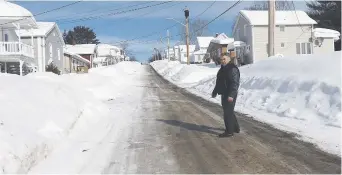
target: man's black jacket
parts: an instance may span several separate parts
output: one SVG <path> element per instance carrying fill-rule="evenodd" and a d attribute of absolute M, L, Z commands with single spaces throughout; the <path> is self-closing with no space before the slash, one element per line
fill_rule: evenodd
<path fill-rule="evenodd" d="M 216 83 L 213 93 L 214 95 L 218 94 L 223 95 L 226 97 L 230 97 L 234 98 L 237 96 L 238 90 L 240 83 L 240 72 L 238 68 L 235 64 L 231 63 L 230 63 L 225 66 L 222 66 L 218 72 L 217 76 Z"/>

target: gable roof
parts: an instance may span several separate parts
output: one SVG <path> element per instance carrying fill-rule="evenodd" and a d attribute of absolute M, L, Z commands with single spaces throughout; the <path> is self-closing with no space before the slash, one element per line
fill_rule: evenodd
<path fill-rule="evenodd" d="M 275 14 L 275 24 L 278 25 L 308 25 L 317 24 L 317 22 L 308 16 L 306 12 L 302 11 L 276 11 Z M 241 10 L 239 14 L 245 17 L 246 20 L 252 25 L 268 25 L 268 11 L 263 11 L 245 10 Z"/>
<path fill-rule="evenodd" d="M 233 42 L 234 42 L 234 38 L 229 38 L 226 34 L 222 33 L 220 34 L 215 38 L 210 41 L 211 43 L 222 44 L 229 44 Z"/>
<path fill-rule="evenodd" d="M 31 35 L 34 37 L 47 37 L 48 34 L 55 28 L 56 28 L 57 34 L 58 35 L 60 39 L 64 46 L 64 43 L 65 45 L 63 37 L 59 29 L 57 24 L 54 22 L 37 22 L 37 28 L 35 29 L 21 29 L 20 32 L 20 36 L 23 37 L 31 37 Z M 16 33 L 19 37 L 19 30 L 16 30 Z"/>
<path fill-rule="evenodd" d="M 213 37 L 204 37 L 200 36 L 202 37 L 197 37 L 197 39 L 199 47 L 208 47 L 210 43 L 211 40 L 215 38 Z"/>
<path fill-rule="evenodd" d="M 66 45 L 65 49 L 69 52 L 77 54 L 94 54 L 96 46 L 96 44 L 80 44 L 76 45 Z"/>
<path fill-rule="evenodd" d="M 102 56 L 107 55 L 111 55 L 115 54 L 110 50 L 115 50 L 116 52 L 120 52 L 121 49 L 115 46 L 107 44 L 99 44 L 97 45 L 96 46 L 96 50 L 98 55 Z"/>
<path fill-rule="evenodd" d="M 38 29 L 32 29 L 32 32 L 30 29 L 25 29 L 27 30 L 21 29 L 20 32 L 20 36 L 25 37 L 31 37 L 31 31 L 32 33 L 32 35 L 36 37 L 37 36 L 45 36 L 52 30 L 56 23 L 54 22 L 37 22 Z M 16 31 L 17 35 L 19 32 L 17 29 Z"/>

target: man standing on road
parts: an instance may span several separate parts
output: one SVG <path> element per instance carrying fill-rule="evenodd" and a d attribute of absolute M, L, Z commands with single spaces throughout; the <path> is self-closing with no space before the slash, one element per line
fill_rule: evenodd
<path fill-rule="evenodd" d="M 224 121 L 226 129 L 224 133 L 220 134 L 219 137 L 228 137 L 233 136 L 234 132 L 238 133 L 240 132 L 240 128 L 234 112 L 234 109 L 238 92 L 240 81 L 240 73 L 238 67 L 235 65 L 233 60 L 226 54 L 222 54 L 220 59 L 221 63 L 221 67 L 217 75 L 216 84 L 214 89 L 212 93 L 212 98 L 216 98 L 217 94 L 221 95 L 221 103 L 223 108 L 224 114 Z"/>

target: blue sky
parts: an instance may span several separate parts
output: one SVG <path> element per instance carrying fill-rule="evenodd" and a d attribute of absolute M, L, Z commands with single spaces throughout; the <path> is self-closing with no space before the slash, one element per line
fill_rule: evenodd
<path fill-rule="evenodd" d="M 83 25 L 92 28 L 96 32 L 97 36 L 101 43 L 107 43 L 115 45 L 119 41 L 134 39 L 135 38 L 140 38 L 130 43 L 129 48 L 139 61 L 146 61 L 151 56 L 153 47 L 161 48 L 166 47 L 160 43 L 160 38 L 166 36 L 166 28 L 173 25 L 176 25 L 170 29 L 171 38 L 170 42 L 172 45 L 180 41 L 180 37 L 172 37 L 174 35 L 179 34 L 183 26 L 165 18 L 174 18 L 182 22 L 184 21 L 184 14 L 183 9 L 187 6 L 190 11 L 190 19 L 200 14 L 211 5 L 215 1 L 174 1 L 149 8 L 134 11 L 123 14 L 117 14 L 118 12 L 161 3 L 164 1 L 83 1 L 74 5 L 52 12 L 36 16 L 36 21 L 48 21 L 57 22 L 61 32 L 70 29 L 78 25 Z M 229 36 L 231 32 L 231 26 L 234 18 L 238 13 L 238 11 L 254 3 L 251 1 L 244 1 L 232 9 L 215 21 L 209 25 L 208 35 L 212 35 L 224 32 Z M 72 1 L 11 1 L 22 6 L 35 14 L 63 6 L 72 3 Z M 197 18 L 209 21 L 214 18 L 235 3 L 235 1 L 216 1 L 209 9 Z M 294 1 L 297 9 L 306 10 L 306 6 L 304 1 Z M 74 21 L 80 18 L 85 19 L 94 16 L 100 16 L 92 20 Z M 141 37 L 155 32 L 157 34 L 147 37 Z"/>

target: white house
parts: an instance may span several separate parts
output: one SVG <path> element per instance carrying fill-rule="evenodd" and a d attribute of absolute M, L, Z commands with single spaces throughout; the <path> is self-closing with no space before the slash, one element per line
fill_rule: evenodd
<path fill-rule="evenodd" d="M 87 66 L 89 68 L 91 63 L 90 62 L 90 61 L 77 54 L 69 52 L 66 49 L 64 52 L 64 58 L 63 63 L 64 71 L 68 73 L 74 73 L 78 71 L 79 66 Z"/>
<path fill-rule="evenodd" d="M 303 11 L 276 11 L 275 16 L 275 23 L 276 27 L 274 33 L 275 34 L 274 53 L 285 56 L 289 56 L 299 54 L 310 54 L 330 52 L 334 52 L 334 38 L 330 36 L 326 36 L 319 38 L 314 37 L 314 29 L 313 24 L 318 24 Z M 268 11 L 258 11 L 240 10 L 236 23 L 234 27 L 232 35 L 233 35 L 235 40 L 242 41 L 250 48 L 250 52 L 244 56 L 243 64 L 249 64 L 268 57 Z"/>
<path fill-rule="evenodd" d="M 75 54 L 77 54 L 88 60 L 91 64 L 89 66 L 90 69 L 93 65 L 93 60 L 96 59 L 96 44 L 79 44 L 75 45 L 66 45 L 65 48 L 68 52 Z"/>
<path fill-rule="evenodd" d="M 21 40 L 20 33 L 16 33 L 16 30 L 25 29 L 30 30 L 34 29 L 38 27 L 36 21 L 31 12 L 24 8 L 16 4 L 5 1 L 0 1 L 0 28 L 1 32 L 0 37 L 0 68 L 1 72 L 6 73 L 11 73 L 15 74 L 24 75 L 33 70 L 28 67 L 33 67 L 35 63 L 34 54 L 34 50 L 32 46 L 33 40 L 32 36 L 30 44 L 26 44 Z"/>
<path fill-rule="evenodd" d="M 96 47 L 95 51 L 96 55 L 96 59 L 94 59 L 93 63 L 99 66 L 113 65 L 121 60 L 121 49 L 115 46 L 114 46 L 107 44 L 98 44 Z"/>
<path fill-rule="evenodd" d="M 21 41 L 26 44 L 33 44 L 34 52 L 34 58 L 35 58 L 34 62 L 36 66 L 37 71 L 41 72 L 45 72 L 46 66 L 52 62 L 57 66 L 62 73 L 66 73 L 69 72 L 65 70 L 63 60 L 63 49 L 65 45 L 62 34 L 59 29 L 55 22 L 37 22 L 38 29 L 28 30 L 23 29 L 21 30 L 17 30 L 16 33 L 21 36 Z M 32 42 L 32 36 L 33 38 L 33 43 Z"/>
<path fill-rule="evenodd" d="M 215 38 L 213 37 L 197 37 L 197 44 L 196 44 L 194 53 L 191 58 L 191 62 L 198 63 L 202 63 L 204 60 L 204 58 L 207 53 L 206 53 L 209 46 L 211 40 Z"/>
<path fill-rule="evenodd" d="M 177 45 L 173 47 L 173 51 L 174 57 L 173 55 L 174 59 L 175 60 L 180 60 L 180 59 L 179 55 L 180 57 L 179 52 L 179 46 Z"/>
<path fill-rule="evenodd" d="M 178 55 L 179 61 L 182 63 L 187 63 L 187 46 L 185 45 L 179 45 L 178 48 L 179 46 Z M 192 56 L 195 50 L 195 45 L 189 45 L 189 57 L 191 57 L 191 54 Z"/>

